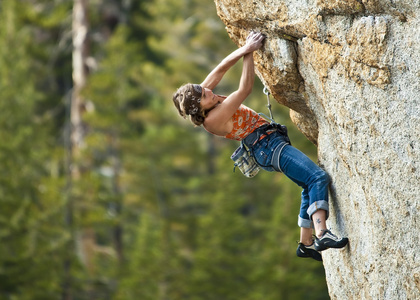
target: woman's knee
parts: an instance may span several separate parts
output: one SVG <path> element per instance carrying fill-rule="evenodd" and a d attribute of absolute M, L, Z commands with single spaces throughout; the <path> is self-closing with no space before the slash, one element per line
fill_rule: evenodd
<path fill-rule="evenodd" d="M 323 170 L 321 170 L 316 174 L 317 182 L 318 182 L 324 185 L 329 185 L 331 180 L 330 179 L 329 175 Z"/>

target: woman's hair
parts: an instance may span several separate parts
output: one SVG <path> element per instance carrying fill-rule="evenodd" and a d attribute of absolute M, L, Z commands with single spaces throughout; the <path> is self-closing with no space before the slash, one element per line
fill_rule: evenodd
<path fill-rule="evenodd" d="M 189 115 L 191 122 L 197 126 L 201 126 L 204 122 L 206 116 L 206 112 L 202 110 L 200 103 L 202 95 L 202 89 L 201 85 L 188 83 L 180 87 L 173 95 L 173 102 L 179 113 L 184 119 Z"/>

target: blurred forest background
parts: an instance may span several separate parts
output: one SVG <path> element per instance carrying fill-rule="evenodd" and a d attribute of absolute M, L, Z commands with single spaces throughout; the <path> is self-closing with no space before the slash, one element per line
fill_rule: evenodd
<path fill-rule="evenodd" d="M 172 94 L 182 83 L 202 81 L 209 71 L 237 46 L 230 40 L 211 0 L 162 0 L 146 1 L 124 0 L 1 0 L 0 5 L 0 133 L 1 137 L 0 154 L 0 299 L 35 299 L 210 300 L 328 299 L 323 265 L 313 260 L 297 258 L 295 252 L 299 238 L 297 223 L 301 190 L 282 175 L 262 171 L 253 179 L 246 178 L 238 171 L 234 172 L 230 156 L 238 143 L 212 136 L 179 117 L 172 103 Z M 316 160 L 316 149 L 289 121 L 288 110 L 273 103 L 276 121 L 288 125 L 293 144 Z M 245 102 L 258 111 L 267 113 L 263 87 L 257 78 L 252 97 Z M 239 65 L 229 72 L 216 92 L 224 94 L 237 88 L 241 70 Z"/>

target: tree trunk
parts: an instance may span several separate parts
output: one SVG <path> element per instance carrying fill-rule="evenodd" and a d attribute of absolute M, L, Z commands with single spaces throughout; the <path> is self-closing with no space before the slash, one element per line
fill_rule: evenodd
<path fill-rule="evenodd" d="M 65 221 L 69 229 L 71 237 L 70 245 L 67 250 L 69 252 L 64 263 L 64 273 L 63 291 L 62 296 L 63 300 L 73 300 L 73 292 L 71 271 L 72 267 L 72 252 L 74 252 L 75 246 L 74 222 L 73 218 L 74 202 L 73 196 L 74 192 L 74 182 L 80 178 L 80 167 L 78 163 L 80 154 L 80 149 L 83 145 L 84 129 L 82 118 L 82 114 L 84 110 L 84 101 L 81 95 L 81 91 L 85 85 L 87 74 L 86 61 L 88 50 L 88 41 L 87 37 L 88 31 L 87 4 L 87 0 L 74 0 L 72 25 L 73 41 L 72 63 L 73 69 L 73 87 L 70 104 L 70 123 L 67 156 L 67 167 L 68 171 L 67 188 L 68 199 L 67 201 Z"/>
<path fill-rule="evenodd" d="M 86 63 L 88 52 L 88 37 L 87 39 L 89 24 L 88 26 L 87 5 L 87 0 L 74 0 L 73 15 L 73 51 L 72 55 L 73 75 L 73 88 L 71 106 L 71 134 L 72 156 L 77 159 L 80 153 L 80 149 L 83 145 L 84 129 L 82 118 L 83 110 L 84 112 L 85 102 L 81 95 L 81 91 L 84 87 L 86 83 L 87 73 L 87 67 Z M 74 179 L 78 179 L 80 175 L 79 165 L 76 163 L 72 167 L 72 176 Z"/>

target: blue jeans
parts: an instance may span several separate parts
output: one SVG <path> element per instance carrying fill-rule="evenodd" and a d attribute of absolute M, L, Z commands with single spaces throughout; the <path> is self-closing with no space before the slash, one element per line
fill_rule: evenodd
<path fill-rule="evenodd" d="M 301 204 L 298 222 L 298 226 L 306 228 L 313 228 L 312 216 L 317 210 L 321 209 L 327 211 L 327 219 L 329 214 L 328 199 L 328 187 L 330 182 L 329 175 L 299 150 L 286 143 L 284 136 L 276 132 L 264 138 L 250 148 L 258 164 L 265 170 L 282 172 L 294 182 L 303 188 L 301 196 Z"/>

